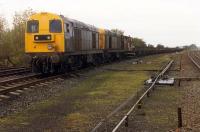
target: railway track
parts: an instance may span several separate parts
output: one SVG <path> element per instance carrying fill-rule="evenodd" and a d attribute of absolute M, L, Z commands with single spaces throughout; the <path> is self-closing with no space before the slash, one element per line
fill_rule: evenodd
<path fill-rule="evenodd" d="M 0 66 L 0 70 L 13 69 L 17 67 L 15 67 L 4 66 Z"/>
<path fill-rule="evenodd" d="M 196 53 L 189 53 L 188 51 L 188 56 L 194 65 L 200 70 L 200 58 L 198 54 Z"/>
<path fill-rule="evenodd" d="M 129 110 L 121 119 L 117 124 L 118 125 L 114 125 L 114 126 L 109 124 L 109 125 L 104 123 L 107 123 L 109 119 L 109 118 L 113 117 L 116 114 L 123 108 L 125 107 L 125 105 L 129 103 L 133 98 L 134 97 L 132 97 L 123 103 L 116 109 L 104 119 L 97 124 L 93 129 L 91 132 L 94 132 L 101 131 L 101 126 L 102 128 L 104 124 L 106 127 L 106 131 L 108 128 L 109 132 L 111 130 L 106 126 L 112 126 L 112 132 L 115 132 L 120 129 L 121 126 L 122 128 L 122 124 L 125 123 L 125 127 L 128 127 L 129 123 L 129 116 L 133 113 L 137 106 L 139 107 L 140 106 L 142 101 L 145 97 L 145 96 L 149 97 L 150 92 L 154 89 L 155 86 L 157 81 L 169 70 L 172 65 L 174 61 L 172 59 L 163 69 L 158 75 L 157 73 L 157 75 L 153 82 L 147 90 L 145 90 L 139 98 L 132 106 Z M 116 124 L 115 122 L 114 124 Z M 104 127 L 103 129 L 105 129 Z"/>
<path fill-rule="evenodd" d="M 184 93 L 180 103 L 181 104 L 182 114 L 182 124 L 178 131 L 199 131 L 200 129 L 200 122 L 197 121 L 200 119 L 199 113 L 200 109 L 199 101 L 200 97 L 199 85 L 200 75 L 198 71 L 200 71 L 200 52 L 198 51 L 190 51 L 188 52 L 187 53 L 187 62 L 184 63 L 185 67 L 185 71 L 183 71 L 183 75 L 187 77 L 188 75 L 189 80 L 185 80 L 185 79 L 182 81 L 191 81 L 189 82 L 183 82 L 182 87 L 182 88 L 184 91 Z M 186 66 L 189 65 L 188 67 Z"/>
<path fill-rule="evenodd" d="M 91 69 L 91 67 L 87 67 L 89 68 L 85 68 L 78 70 L 71 71 L 66 74 L 47 75 L 45 76 L 39 73 L 39 74 L 30 73 L 28 74 L 14 76 L 13 78 L 6 78 L 2 80 L 0 78 L 0 102 L 3 101 L 5 101 L 11 98 L 13 97 L 11 96 L 17 96 L 21 95 L 24 91 L 30 90 L 36 88 L 38 87 L 36 86 L 49 85 L 49 83 L 56 82 L 63 80 L 65 80 L 62 78 L 69 78 L 80 77 L 82 71 L 86 71 Z"/>
<path fill-rule="evenodd" d="M 40 74 L 30 74 L 30 75 L 18 77 L 16 78 L 8 79 L 1 81 L 0 82 L 0 101 L 7 100 L 5 99 L 9 99 L 13 96 L 17 96 L 24 92 L 26 90 L 32 89 L 36 87 L 38 85 L 48 85 L 49 82 L 59 80 L 61 79 L 63 75 L 54 75 L 46 77 L 45 77 Z"/>
<path fill-rule="evenodd" d="M 8 68 L 0 69 L 0 77 L 2 77 L 14 75 L 25 73 L 31 72 L 31 69 L 29 68 L 22 67 L 20 68 Z"/>
<path fill-rule="evenodd" d="M 44 85 L 48 85 L 49 82 L 60 81 L 58 80 L 63 80 L 63 76 L 68 77 L 66 78 L 80 77 L 80 73 L 83 71 L 91 69 L 93 67 L 86 67 L 88 68 L 78 69 L 78 68 L 69 72 L 66 74 L 62 74 L 46 76 L 46 77 L 41 74 L 35 74 L 31 73 L 29 68 L 15 68 L 0 70 L 0 102 L 3 101 L 5 101 L 11 98 L 13 97 L 11 96 L 18 96 L 27 90 L 34 89 L 37 85 L 39 86 Z"/>

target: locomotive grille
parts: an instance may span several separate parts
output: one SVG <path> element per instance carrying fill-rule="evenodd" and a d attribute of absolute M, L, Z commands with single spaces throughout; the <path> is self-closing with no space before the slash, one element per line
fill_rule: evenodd
<path fill-rule="evenodd" d="M 35 35 L 34 38 L 35 41 L 40 41 L 51 40 L 51 35 Z"/>

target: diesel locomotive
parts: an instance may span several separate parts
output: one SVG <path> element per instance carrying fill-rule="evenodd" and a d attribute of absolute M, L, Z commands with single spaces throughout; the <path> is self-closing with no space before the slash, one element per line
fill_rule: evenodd
<path fill-rule="evenodd" d="M 47 73 L 64 72 L 70 70 L 74 68 L 87 66 L 89 64 L 98 65 L 98 64 L 115 60 L 125 57 L 126 53 L 131 49 L 132 38 L 130 37 L 115 33 L 109 30 L 97 28 L 91 25 L 72 19 L 60 15 L 44 12 L 34 14 L 30 17 L 26 23 L 25 40 L 25 52 L 30 55 L 32 59 L 31 62 L 32 69 L 34 72 Z"/>

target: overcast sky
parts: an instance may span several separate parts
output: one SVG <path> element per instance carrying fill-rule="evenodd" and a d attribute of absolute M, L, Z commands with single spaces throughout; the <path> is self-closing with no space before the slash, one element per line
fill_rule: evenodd
<path fill-rule="evenodd" d="M 0 15 L 4 16 L 11 25 L 12 21 L 12 18 L 15 12 L 23 11 L 28 8 L 31 8 L 36 11 L 40 11 L 51 12 L 64 15 L 68 17 L 73 18 L 98 27 L 102 27 L 108 29 L 117 28 L 125 31 L 125 34 L 135 37 L 143 38 L 147 42 L 155 45 L 160 43 L 171 47 L 185 45 L 194 43 L 200 45 L 200 0 L 0 0 Z"/>

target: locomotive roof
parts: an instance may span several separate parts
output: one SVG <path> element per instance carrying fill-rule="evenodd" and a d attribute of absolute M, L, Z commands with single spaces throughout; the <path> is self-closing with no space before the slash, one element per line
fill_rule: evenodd
<path fill-rule="evenodd" d="M 88 30 L 96 31 L 97 33 L 98 29 L 98 28 L 92 25 L 84 23 L 80 21 L 66 17 L 65 17 L 61 15 L 62 19 L 63 17 L 64 22 L 67 22 L 65 23 L 69 22 L 73 24 L 73 27 L 75 27 Z"/>
<path fill-rule="evenodd" d="M 49 15 L 50 17 L 54 17 L 59 19 L 63 19 L 64 23 L 70 23 L 68 22 L 72 23 L 73 27 L 83 29 L 92 31 L 97 32 L 99 32 L 99 28 L 96 27 L 92 25 L 88 24 L 85 23 L 77 20 L 66 17 L 65 17 L 62 15 L 58 15 L 53 13 L 45 12 L 39 12 L 41 13 L 36 13 L 31 16 L 30 15 L 30 19 L 41 15 Z M 119 34 L 118 34 L 114 32 L 113 32 L 110 30 L 104 29 L 107 34 L 114 35 L 121 35 Z"/>

